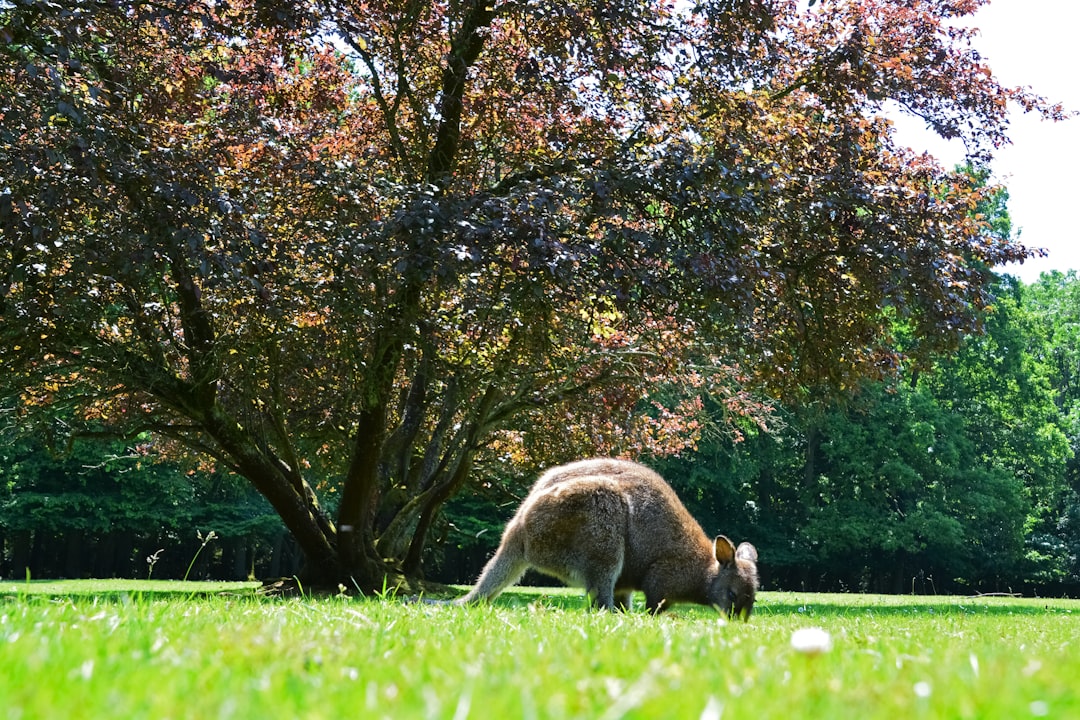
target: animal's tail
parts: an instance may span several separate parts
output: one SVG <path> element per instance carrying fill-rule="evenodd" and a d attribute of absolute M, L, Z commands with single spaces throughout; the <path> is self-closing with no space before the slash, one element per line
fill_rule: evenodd
<path fill-rule="evenodd" d="M 512 529 L 504 535 L 496 553 L 485 566 L 474 588 L 466 595 L 456 601 L 459 604 L 466 604 L 493 599 L 499 595 L 505 588 L 518 582 L 528 567 L 524 554 L 524 543 Z"/>

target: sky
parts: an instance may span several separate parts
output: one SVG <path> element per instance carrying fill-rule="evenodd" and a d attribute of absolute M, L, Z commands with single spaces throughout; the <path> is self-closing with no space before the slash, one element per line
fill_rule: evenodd
<path fill-rule="evenodd" d="M 998 269 L 1028 282 L 1036 281 L 1042 271 L 1080 269 L 1080 228 L 1074 219 L 1080 210 L 1080 116 L 1058 123 L 1042 120 L 1014 109 L 1010 123 L 1011 145 L 999 150 L 991 167 L 997 181 L 1005 185 L 1010 193 L 1009 210 L 1015 231 L 1019 230 L 1022 244 L 1047 250 L 1047 257 L 1031 259 L 1021 265 L 1007 265 Z M 974 43 L 1001 83 L 1007 86 L 1024 86 L 1050 101 L 1063 103 L 1067 110 L 1080 112 L 1080 0 L 991 0 L 969 22 L 981 31 Z M 949 166 L 963 159 L 963 147 L 957 143 L 947 143 L 918 128 L 915 123 L 900 122 L 900 140 L 918 150 L 928 150 Z"/>

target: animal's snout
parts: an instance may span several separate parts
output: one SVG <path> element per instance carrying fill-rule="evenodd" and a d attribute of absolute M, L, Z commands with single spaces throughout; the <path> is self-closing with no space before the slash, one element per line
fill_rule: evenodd
<path fill-rule="evenodd" d="M 727 616 L 732 620 L 736 619 L 744 621 L 748 620 L 752 612 L 754 602 L 753 599 L 742 598 L 731 602 L 727 610 Z"/>
<path fill-rule="evenodd" d="M 744 621 L 748 620 L 753 608 L 754 600 L 753 595 L 741 594 L 735 589 L 728 589 L 723 606 L 716 608 L 730 619 L 739 619 Z"/>

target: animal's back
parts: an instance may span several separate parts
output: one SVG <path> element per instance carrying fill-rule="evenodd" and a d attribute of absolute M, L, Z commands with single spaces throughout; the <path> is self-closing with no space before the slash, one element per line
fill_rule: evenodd
<path fill-rule="evenodd" d="M 618 524 L 625 546 L 619 584 L 626 587 L 637 587 L 642 575 L 660 559 L 671 555 L 700 557 L 706 560 L 712 556 L 712 543 L 699 524 L 687 510 L 669 484 L 656 472 L 642 465 L 629 461 L 605 458 L 596 458 L 579 461 L 555 468 L 543 474 L 533 486 L 520 514 L 523 519 L 532 519 L 537 502 L 546 505 L 566 507 L 569 495 L 611 494 L 619 497 L 625 509 L 625 518 L 616 523 L 613 514 L 603 512 L 590 515 L 573 513 L 576 522 L 588 527 Z M 590 536 L 579 528 L 573 537 Z M 594 527 L 594 532 L 601 533 L 603 528 Z"/>
<path fill-rule="evenodd" d="M 610 488 L 624 498 L 633 526 L 649 526 L 653 532 L 673 533 L 681 537 L 685 531 L 694 531 L 708 543 L 707 536 L 667 482 L 652 469 L 631 461 L 606 458 L 597 458 L 578 461 L 554 468 L 541 475 L 531 489 L 527 501 L 558 486 L 574 483 L 582 487 L 601 487 Z"/>
<path fill-rule="evenodd" d="M 627 486 L 657 486 L 671 490 L 660 475 L 649 468 L 631 461 L 609 458 L 593 458 L 573 462 L 547 470 L 539 477 L 530 490 L 530 495 L 554 486 L 577 480 L 595 480 L 600 479 L 614 481 Z"/>

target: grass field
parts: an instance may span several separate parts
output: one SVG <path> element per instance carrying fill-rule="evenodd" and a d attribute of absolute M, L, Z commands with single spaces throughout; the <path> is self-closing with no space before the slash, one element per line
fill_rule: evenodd
<path fill-rule="evenodd" d="M 265 599 L 256 595 L 252 584 L 88 581 L 53 583 L 0 583 L 0 719 L 63 718 L 524 718 L 977 718 L 1080 717 L 1080 601 L 998 598 L 977 599 L 762 593 L 750 623 L 726 623 L 710 610 L 686 607 L 660 616 L 588 612 L 575 592 L 521 589 L 505 594 L 495 606 L 464 608 L 375 599 L 325 598 Z M 832 649 L 815 654 L 801 653 L 790 644 L 793 631 L 817 626 L 830 634 Z"/>

